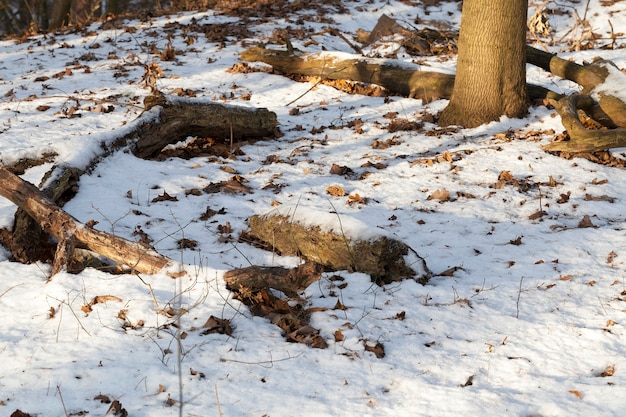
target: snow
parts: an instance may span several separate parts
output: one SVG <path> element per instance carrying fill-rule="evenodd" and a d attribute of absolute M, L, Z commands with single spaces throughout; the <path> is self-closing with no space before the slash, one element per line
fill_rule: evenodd
<path fill-rule="evenodd" d="M 158 252 L 182 263 L 188 275 L 175 280 L 166 275 L 112 275 L 90 268 L 77 275 L 59 273 L 49 281 L 50 265 L 14 263 L 6 249 L 0 249 L 0 414 L 9 415 L 18 409 L 36 416 L 104 415 L 109 406 L 94 398 L 100 394 L 119 401 L 131 416 L 175 416 L 182 403 L 184 416 L 401 416 L 514 415 L 521 416 L 622 415 L 626 405 L 626 319 L 624 170 L 581 159 L 565 160 L 540 149 L 563 129 L 554 110 L 536 106 L 524 120 L 504 119 L 476 128 L 428 136 L 437 126 L 425 122 L 425 130 L 389 133 L 387 113 L 414 120 L 442 110 L 448 102 L 349 95 L 327 86 L 299 83 L 275 74 L 227 72 L 246 45 L 272 41 L 273 31 L 294 24 L 294 16 L 262 18 L 251 28 L 259 38 L 211 42 L 202 33 L 189 45 L 182 31 L 170 25 L 237 23 L 238 19 L 210 11 L 126 23 L 137 30 L 103 29 L 96 23 L 84 31 L 0 42 L 0 158 L 4 164 L 55 152 L 54 163 L 85 167 L 108 144 L 137 125 L 148 90 L 141 83 L 145 64 L 157 62 L 166 74 L 156 84 L 165 94 L 179 88 L 195 90 L 196 99 L 276 111 L 284 137 L 242 146 L 244 156 L 143 161 L 122 149 L 105 158 L 80 179 L 79 192 L 64 208 L 82 222 L 97 220 L 97 228 L 135 241 L 138 228 L 150 236 Z M 380 287 L 362 273 L 328 272 L 301 295 L 312 309 L 311 322 L 330 346 L 324 350 L 286 342 L 281 330 L 267 319 L 255 316 L 224 287 L 223 272 L 250 264 L 296 266 L 301 260 L 273 254 L 235 240 L 251 215 L 296 208 L 303 221 L 326 219 L 333 229 L 337 220 L 355 234 L 387 234 L 406 243 L 424 258 L 435 275 L 425 287 L 410 279 Z M 436 21 L 457 28 L 461 15 L 456 2 L 434 2 L 435 6 L 408 5 L 406 1 L 343 1 L 350 13 L 326 13 L 349 39 L 359 28 L 371 30 L 382 13 L 423 28 Z M 555 39 L 565 39 L 549 48 L 579 62 L 599 56 L 626 67 L 623 38 L 620 49 L 566 52 L 575 14 L 550 14 Z M 626 28 L 626 4 L 590 0 L 587 18 L 593 31 L 609 38 L 611 28 Z M 304 19 L 317 44 L 292 38 L 293 46 L 306 52 L 337 51 L 354 56 L 354 51 L 339 38 L 322 31 L 330 24 Z M 247 180 L 253 194 L 189 194 L 185 191 L 229 179 L 234 171 Z M 532 68 L 528 79 L 557 91 L 572 92 L 578 87 Z M 210 316 L 231 320 L 233 335 L 202 334 L 200 329 Z M 366 204 L 346 204 L 347 197 L 331 197 L 325 190 L 333 184 L 366 198 Z M 180 53 L 174 61 L 162 61 L 143 44 L 163 49 L 169 40 Z M 420 66 L 451 72 L 456 60 L 421 57 Z M 0 199 L 0 227 L 10 228 L 16 207 Z M 29 169 L 22 177 L 38 185 L 52 163 Z M 347 177 L 329 174 L 332 164 L 350 167 L 356 174 Z M 91 313 L 81 310 L 97 296 L 107 295 L 122 299 L 93 304 Z M 558 2 L 583 17 L 586 2 Z M 197 240 L 197 249 L 180 249 L 176 242 L 183 238 Z M 385 347 L 383 359 L 364 349 L 378 342 Z M 208 208 L 224 211 L 205 221 L 198 219 Z M 228 221 L 232 228 L 232 240 L 217 228 Z M 165 191 L 179 201 L 152 202 Z M 375 140 L 398 143 L 383 149 L 371 147 Z M 440 189 L 450 192 L 449 199 L 428 198 Z M 345 124 L 361 118 L 362 134 Z M 501 172 L 508 171 L 514 180 L 498 185 Z M 93 111 L 99 103 L 115 107 L 108 113 Z M 408 63 L 415 59 L 398 49 L 398 59 Z M 182 309 L 188 313 L 169 317 L 163 312 Z M 595 227 L 578 227 L 586 215 Z M 363 167 L 366 162 L 386 164 L 386 168 Z M 281 162 L 266 164 L 267 155 L 276 155 Z M 542 209 L 546 214 L 538 219 L 531 216 Z M 365 52 L 376 57 L 376 46 Z M 441 158 L 447 150 L 453 162 Z M 339 330 L 344 340 L 334 341 Z"/>

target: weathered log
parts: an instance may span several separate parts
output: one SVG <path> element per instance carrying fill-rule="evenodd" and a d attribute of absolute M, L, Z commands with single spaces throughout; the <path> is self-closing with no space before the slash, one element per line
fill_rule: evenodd
<path fill-rule="evenodd" d="M 323 219 L 327 213 L 310 214 L 306 223 L 288 213 L 288 209 L 274 211 L 264 215 L 255 215 L 247 219 L 251 235 L 267 243 L 284 255 L 300 256 L 334 270 L 350 270 L 369 274 L 374 282 L 381 284 L 412 278 L 425 285 L 431 276 L 424 260 L 405 244 L 382 234 L 373 234 L 367 238 L 354 237 L 343 233 L 340 220 L 338 227 L 331 230 L 326 226 L 311 224 L 312 218 Z M 349 219 L 343 219 L 344 225 Z"/>
<path fill-rule="evenodd" d="M 252 108 L 208 102 L 198 102 L 174 98 L 167 98 L 158 92 L 154 95 L 146 97 L 144 110 L 153 112 L 154 116 L 140 126 L 130 135 L 139 139 L 133 146 L 133 154 L 141 158 L 154 158 L 166 145 L 171 144 L 184 140 L 188 137 L 207 137 L 237 140 L 252 138 L 274 137 L 278 124 L 276 114 L 264 108 Z"/>
<path fill-rule="evenodd" d="M 560 58 L 555 55 L 527 46 L 527 62 L 560 77 L 575 82 L 583 87 L 582 94 L 596 93 L 599 97 L 597 102 L 592 102 L 589 96 L 582 102 L 580 97 L 575 100 L 579 103 L 576 108 L 583 109 L 593 119 L 608 127 L 619 127 L 626 128 L 626 102 L 604 90 L 603 86 L 609 76 L 622 78 L 623 82 L 612 81 L 613 84 L 625 85 L 626 81 L 626 76 L 616 68 L 612 62 L 603 60 L 598 60 L 590 64 L 581 65 L 571 61 Z"/>
<path fill-rule="evenodd" d="M 579 118 L 577 110 L 583 106 L 585 102 L 589 100 L 588 96 L 573 94 L 560 100 L 550 100 L 561 117 L 562 122 L 570 137 L 570 141 L 553 142 L 543 147 L 545 150 L 554 151 L 579 152 L 592 152 L 605 150 L 615 148 L 626 147 L 626 128 L 621 128 L 606 130 L 592 130 L 585 128 Z"/>
<path fill-rule="evenodd" d="M 21 179 L 4 168 L 0 167 L 0 194 L 27 212 L 39 225 L 45 232 L 55 236 L 59 243 L 57 247 L 52 275 L 58 272 L 67 265 L 73 246 L 79 244 L 118 263 L 126 265 L 136 272 L 145 273 L 156 273 L 175 263 L 171 260 L 159 254 L 151 248 L 92 228 L 85 225 L 58 207 L 36 187 L 32 184 Z"/>
<path fill-rule="evenodd" d="M 396 94 L 430 101 L 441 98 L 449 98 L 453 89 L 454 75 L 436 72 L 420 71 L 417 65 L 405 64 L 401 65 L 393 60 L 385 59 L 361 58 L 347 58 L 346 54 L 318 53 L 310 54 L 296 53 L 252 47 L 243 51 L 240 56 L 242 60 L 250 62 L 258 61 L 266 63 L 272 66 L 275 72 L 283 74 L 298 74 L 318 77 L 331 80 L 349 80 L 378 85 Z"/>
<path fill-rule="evenodd" d="M 314 282 L 320 279 L 323 270 L 322 266 L 313 262 L 308 262 L 295 268 L 274 267 L 262 266 L 254 266 L 227 271 L 224 275 L 224 279 L 229 289 L 239 291 L 241 287 L 247 288 L 254 291 L 270 288 L 278 290 L 282 292 L 289 297 L 294 297 Z"/>
<path fill-rule="evenodd" d="M 36 221 L 22 208 L 18 208 L 15 214 L 14 219 L 13 231 L 11 240 L 8 244 L 8 248 L 12 253 L 15 259 L 23 263 L 30 263 L 36 261 L 48 262 L 53 260 L 55 251 L 54 244 L 50 239 L 50 235 L 44 232 Z M 83 171 L 69 167 L 63 167 L 58 174 L 54 168 L 48 172 L 42 183 L 47 182 L 49 175 L 56 174 L 58 176 L 43 187 L 42 192 L 52 202 L 59 207 L 62 207 L 65 202 L 70 200 L 76 192 L 78 180 Z"/>

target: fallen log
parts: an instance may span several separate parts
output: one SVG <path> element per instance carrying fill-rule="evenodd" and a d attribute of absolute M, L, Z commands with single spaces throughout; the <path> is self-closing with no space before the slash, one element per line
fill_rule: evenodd
<path fill-rule="evenodd" d="M 274 267 L 264 266 L 252 266 L 228 271 L 223 275 L 228 288 L 235 291 L 240 291 L 241 287 L 256 291 L 269 288 L 279 290 L 289 297 L 296 297 L 298 293 L 305 289 L 314 282 L 320 279 L 323 269 L 320 265 L 313 262 L 308 262 L 295 268 Z"/>
<path fill-rule="evenodd" d="M 148 96 L 144 102 L 146 112 L 150 112 L 154 116 L 141 123 L 129 137 L 138 139 L 134 145 L 132 151 L 135 156 L 146 159 L 156 157 L 165 146 L 184 140 L 189 137 L 204 137 L 221 138 L 233 141 L 250 138 L 260 138 L 275 137 L 278 124 L 276 114 L 264 108 L 252 108 L 200 101 L 200 102 L 165 96 L 157 91 L 154 95 Z"/>
<path fill-rule="evenodd" d="M 366 273 L 370 275 L 373 281 L 381 285 L 400 280 L 411 278 L 423 284 L 427 283 L 430 277 L 430 273 L 423 258 L 404 243 L 377 232 L 354 219 L 339 218 L 337 214 L 332 214 L 297 208 L 284 207 L 263 215 L 255 215 L 247 219 L 251 235 L 273 247 L 283 255 L 299 256 L 333 270 L 346 270 Z"/>
<path fill-rule="evenodd" d="M 367 58 L 362 57 L 354 58 L 347 54 L 331 53 L 322 53 L 306 54 L 252 47 L 243 51 L 240 56 L 242 60 L 250 62 L 260 61 L 272 66 L 275 72 L 282 74 L 296 74 L 319 77 L 328 80 L 349 80 L 378 85 L 396 94 L 429 101 L 441 98 L 450 98 L 454 82 L 454 75 L 436 72 L 420 71 L 418 66 L 409 64 L 400 65 L 395 60 Z"/>
<path fill-rule="evenodd" d="M 36 187 L 13 174 L 3 167 L 0 167 L 0 194 L 24 210 L 36 221 L 43 231 L 54 236 L 58 241 L 51 276 L 65 268 L 70 261 L 75 245 L 83 245 L 90 250 L 118 263 L 126 265 L 135 272 L 152 274 L 160 271 L 167 267 L 174 265 L 174 261 L 159 254 L 153 249 L 142 244 L 130 241 L 92 228 L 81 223 L 76 219 L 58 207 Z"/>

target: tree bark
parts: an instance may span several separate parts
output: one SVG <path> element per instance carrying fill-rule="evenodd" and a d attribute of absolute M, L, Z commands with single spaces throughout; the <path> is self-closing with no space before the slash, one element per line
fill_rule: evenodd
<path fill-rule="evenodd" d="M 224 280 L 229 288 L 239 292 L 241 287 L 247 288 L 253 291 L 257 291 L 269 288 L 279 290 L 289 297 L 296 297 L 298 293 L 304 290 L 314 282 L 319 280 L 323 271 L 321 265 L 312 262 L 308 262 L 293 269 L 278 267 L 254 266 L 227 271 L 224 275 Z"/>
<path fill-rule="evenodd" d="M 577 110 L 585 105 L 590 99 L 588 96 L 573 94 L 559 100 L 550 100 L 561 117 L 562 122 L 570 137 L 570 141 L 553 142 L 545 146 L 544 149 L 550 151 L 581 152 L 590 152 L 601 151 L 613 148 L 626 147 L 626 128 L 620 128 L 609 130 L 594 130 L 586 129 L 581 122 L 578 115 Z"/>
<path fill-rule="evenodd" d="M 21 179 L 4 168 L 0 167 L 0 194 L 27 212 L 41 227 L 44 231 L 56 237 L 58 243 L 53 266 L 52 276 L 68 265 L 74 244 L 81 244 L 93 251 L 121 264 L 127 265 L 134 271 L 141 273 L 156 273 L 169 266 L 175 264 L 172 260 L 159 254 L 151 248 L 101 231 L 96 230 L 81 223 L 73 217 L 59 208 L 33 185 Z"/>
<path fill-rule="evenodd" d="M 318 77 L 330 80 L 350 80 L 378 85 L 396 94 L 431 101 L 436 99 L 449 97 L 452 91 L 454 75 L 433 72 L 419 71 L 417 66 L 413 67 L 409 65 L 400 66 L 392 60 L 365 58 L 344 59 L 340 56 L 325 53 L 309 54 L 295 53 L 252 47 L 242 52 L 240 56 L 242 60 L 250 62 L 259 61 L 264 62 L 272 66 L 275 72 L 283 74 L 298 74 Z"/>
<path fill-rule="evenodd" d="M 134 155 L 143 158 L 155 158 L 166 145 L 179 142 L 190 136 L 220 138 L 235 140 L 250 138 L 275 137 L 278 124 L 276 114 L 264 108 L 252 108 L 205 102 L 195 102 L 187 100 L 168 98 L 157 92 L 155 95 L 147 97 L 145 101 L 145 111 L 153 109 L 156 114 L 156 121 L 152 119 L 140 125 L 130 136 L 139 138 L 133 149 Z M 160 106 L 157 110 L 152 108 Z"/>
<path fill-rule="evenodd" d="M 503 115 L 510 117 L 522 117 L 527 113 L 528 105 L 526 90 L 525 52 L 527 0 L 465 0 L 463 4 L 462 17 L 458 45 L 459 53 L 454 88 L 450 102 L 443 112 L 439 121 L 440 125 L 460 125 L 466 127 L 475 127 L 482 124 L 497 120 Z"/>
<path fill-rule="evenodd" d="M 284 255 L 299 256 L 333 270 L 350 270 L 369 274 L 374 282 L 382 285 L 395 281 L 412 278 L 423 284 L 427 283 L 431 275 L 424 260 L 409 247 L 402 242 L 382 236 L 366 240 L 352 237 L 325 230 L 318 226 L 303 226 L 289 216 L 271 213 L 264 215 L 253 215 L 249 219 L 250 234 L 271 246 Z M 410 258 L 415 262 L 409 265 L 404 257 Z"/>

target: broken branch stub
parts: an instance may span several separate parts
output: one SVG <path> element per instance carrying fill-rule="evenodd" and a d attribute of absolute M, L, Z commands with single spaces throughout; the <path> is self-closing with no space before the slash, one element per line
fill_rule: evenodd
<path fill-rule="evenodd" d="M 408 245 L 384 235 L 367 234 L 363 237 L 351 236 L 349 232 L 344 233 L 342 225 L 348 223 L 348 219 L 338 219 L 337 226 L 330 228 L 326 225 L 312 224 L 310 219 L 331 216 L 327 213 L 319 213 L 319 216 L 307 210 L 307 220 L 303 221 L 283 210 L 262 215 L 254 215 L 248 219 L 251 234 L 274 248 L 284 255 L 300 256 L 334 270 L 347 270 L 369 274 L 373 281 L 381 285 L 410 278 L 424 284 L 430 279 L 430 273 L 423 258 L 418 255 Z"/>

